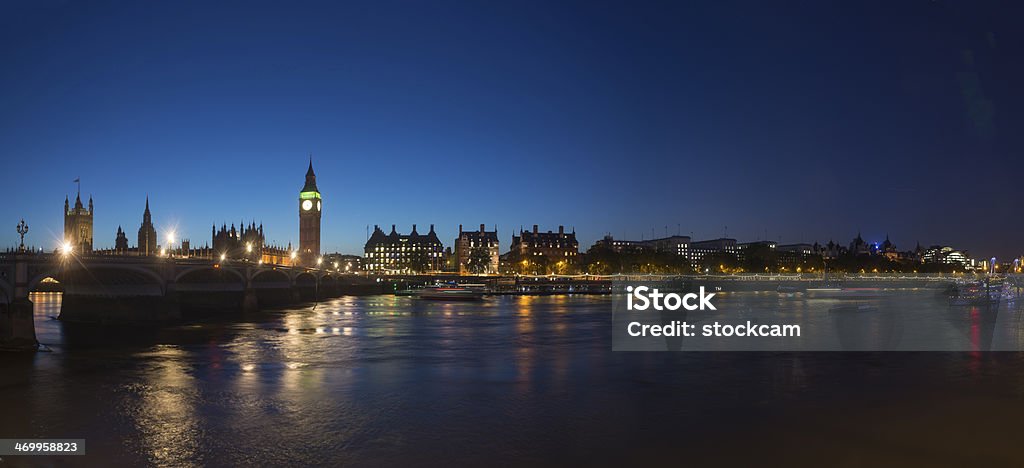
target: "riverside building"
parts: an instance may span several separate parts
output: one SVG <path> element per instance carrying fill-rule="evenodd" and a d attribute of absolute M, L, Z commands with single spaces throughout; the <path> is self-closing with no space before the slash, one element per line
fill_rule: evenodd
<path fill-rule="evenodd" d="M 417 273 L 440 270 L 444 263 L 444 247 L 438 238 L 434 230 L 434 225 L 430 225 L 430 231 L 426 234 L 418 234 L 415 223 L 409 235 L 398 234 L 394 224 L 390 233 L 386 234 L 375 224 L 373 233 L 367 241 L 364 247 L 364 270 L 374 272 L 398 274 Z"/>

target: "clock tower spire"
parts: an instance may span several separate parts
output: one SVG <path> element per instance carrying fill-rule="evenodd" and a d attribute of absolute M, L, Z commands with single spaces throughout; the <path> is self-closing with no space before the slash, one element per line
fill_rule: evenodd
<path fill-rule="evenodd" d="M 299 201 L 299 253 L 306 261 L 307 266 L 312 263 L 321 253 L 320 239 L 321 227 L 322 199 L 316 184 L 316 176 L 314 171 L 310 154 L 309 166 L 305 178 L 305 184 L 300 192 Z"/>

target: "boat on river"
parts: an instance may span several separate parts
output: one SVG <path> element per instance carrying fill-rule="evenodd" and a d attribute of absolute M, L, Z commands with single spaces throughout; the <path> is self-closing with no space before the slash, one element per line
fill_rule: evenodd
<path fill-rule="evenodd" d="M 485 291 L 481 288 L 456 286 L 429 286 L 420 290 L 416 296 L 421 299 L 431 300 L 454 301 L 474 301 L 482 299 Z"/>
<path fill-rule="evenodd" d="M 987 277 L 980 280 L 959 282 L 951 289 L 949 299 L 950 305 L 960 306 L 997 304 L 1004 298 L 1010 298 L 1011 296 L 1009 285 L 1003 277 Z"/>

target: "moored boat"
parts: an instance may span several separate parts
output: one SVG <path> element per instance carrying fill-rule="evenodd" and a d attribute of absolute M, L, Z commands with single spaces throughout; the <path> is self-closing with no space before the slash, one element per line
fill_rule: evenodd
<path fill-rule="evenodd" d="M 997 304 L 1005 297 L 1010 298 L 1009 286 L 1003 278 L 999 277 L 989 277 L 977 281 L 963 282 L 956 284 L 950 293 L 949 299 L 950 305 L 958 306 L 963 305 L 974 305 Z"/>
<path fill-rule="evenodd" d="M 435 300 L 472 301 L 482 299 L 484 294 L 483 289 L 461 287 L 457 286 L 432 286 L 421 289 L 417 295 L 420 299 Z"/>

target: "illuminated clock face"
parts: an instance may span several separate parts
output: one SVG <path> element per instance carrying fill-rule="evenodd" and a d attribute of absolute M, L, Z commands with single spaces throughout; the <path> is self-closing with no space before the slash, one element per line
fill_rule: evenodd
<path fill-rule="evenodd" d="M 321 201 L 317 201 L 317 205 L 316 205 L 318 213 L 320 210 L 321 212 Z"/>
<path fill-rule="evenodd" d="M 313 208 L 312 207 L 313 205 L 311 200 L 304 200 L 302 203 L 302 208 L 304 211 L 308 211 Z"/>

